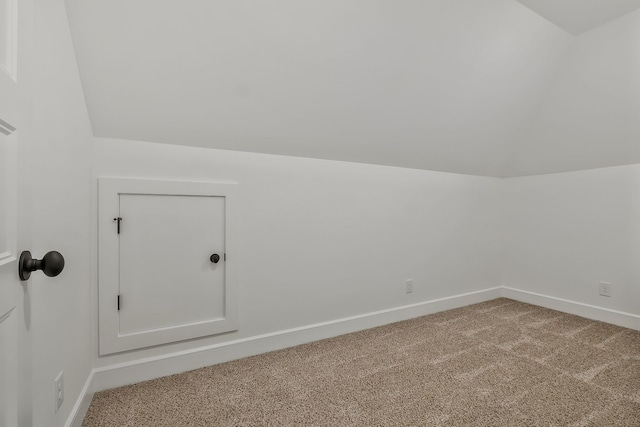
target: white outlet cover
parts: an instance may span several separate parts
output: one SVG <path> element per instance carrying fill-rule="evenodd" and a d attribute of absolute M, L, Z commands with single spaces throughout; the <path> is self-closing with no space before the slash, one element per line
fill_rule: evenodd
<path fill-rule="evenodd" d="M 61 371 L 58 375 L 54 381 L 54 389 L 55 413 L 57 413 L 62 404 L 64 400 L 64 381 L 63 372 Z"/>
<path fill-rule="evenodd" d="M 599 294 L 602 296 L 609 297 L 611 296 L 611 292 L 612 284 L 607 282 L 600 282 L 599 287 Z"/>
<path fill-rule="evenodd" d="M 406 282 L 406 293 L 412 293 L 413 291 L 413 279 L 407 279 Z"/>

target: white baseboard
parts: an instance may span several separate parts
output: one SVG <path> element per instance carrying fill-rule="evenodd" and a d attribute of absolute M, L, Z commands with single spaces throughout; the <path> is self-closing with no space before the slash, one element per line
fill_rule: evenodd
<path fill-rule="evenodd" d="M 501 287 L 501 296 L 519 301 L 536 305 L 583 317 L 637 330 L 640 330 L 640 316 L 632 314 L 600 307 L 555 297 L 531 292 L 508 287 Z"/>
<path fill-rule="evenodd" d="M 488 289 L 350 317 L 246 338 L 198 348 L 93 369 L 90 374 L 65 427 L 79 427 L 89 407 L 94 392 L 122 386 L 255 355 L 383 325 L 486 301 L 500 297 L 504 297 L 633 329 L 640 330 L 640 316 L 507 287 L 497 287 Z"/>
<path fill-rule="evenodd" d="M 78 399 L 75 404 L 67 421 L 64 427 L 81 427 L 82 423 L 91 403 L 94 394 L 93 389 L 93 381 L 94 373 L 93 369 L 89 374 Z"/>
<path fill-rule="evenodd" d="M 488 289 L 454 296 L 330 321 L 231 341 L 199 348 L 97 368 L 92 371 L 93 377 L 92 389 L 94 392 L 135 383 L 246 357 L 370 328 L 489 300 L 500 297 L 500 287 Z"/>

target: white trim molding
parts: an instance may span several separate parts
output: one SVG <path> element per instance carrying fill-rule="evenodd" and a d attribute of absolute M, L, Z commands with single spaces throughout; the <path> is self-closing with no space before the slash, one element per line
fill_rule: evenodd
<path fill-rule="evenodd" d="M 124 363 L 93 369 L 94 392 L 152 379 L 255 355 L 379 326 L 391 323 L 494 299 L 500 297 L 498 287 L 490 289 L 369 313 L 246 338 L 159 356 L 141 359 Z"/>
<path fill-rule="evenodd" d="M 578 302 L 536 293 L 503 286 L 501 289 L 501 296 L 515 300 L 536 305 L 563 312 L 628 328 L 640 330 L 640 316 L 633 314 Z"/>
<path fill-rule="evenodd" d="M 207 346 L 96 368 L 92 370 L 65 426 L 70 427 L 80 427 L 95 392 L 127 385 L 247 357 L 375 327 L 503 297 L 633 329 L 640 330 L 640 316 L 508 287 L 500 286 L 487 289 L 349 317 L 235 340 Z"/>
<path fill-rule="evenodd" d="M 94 372 L 91 370 L 81 391 L 80 395 L 71 411 L 70 415 L 64 427 L 81 427 L 89 408 L 94 395 L 93 384 Z"/>
<path fill-rule="evenodd" d="M 237 188 L 236 183 L 176 181 L 99 177 L 98 182 L 98 294 L 99 354 L 103 355 L 229 332 L 237 330 L 238 326 L 237 256 L 236 243 L 237 217 L 235 200 Z M 121 197 L 125 195 L 141 196 L 146 195 L 208 197 L 223 198 L 224 202 L 222 210 L 223 247 L 225 255 L 224 268 L 224 275 L 221 282 L 223 305 L 223 313 L 214 313 L 202 321 L 191 320 L 187 323 L 181 323 L 150 328 L 135 332 L 122 330 L 123 320 L 120 313 L 120 295 L 123 275 L 121 261 L 122 242 L 120 233 Z M 227 261 L 226 253 L 232 254 Z"/>

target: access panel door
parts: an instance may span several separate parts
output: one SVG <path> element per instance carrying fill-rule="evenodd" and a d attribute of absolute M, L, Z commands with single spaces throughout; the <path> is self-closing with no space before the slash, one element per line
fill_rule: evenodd
<path fill-rule="evenodd" d="M 100 314 L 101 354 L 172 342 L 236 330 L 236 308 L 231 258 L 234 254 L 228 253 L 232 231 L 229 205 L 232 201 L 229 185 L 218 184 L 111 179 L 100 179 L 100 186 Z M 112 326 L 103 329 L 103 321 Z"/>
<path fill-rule="evenodd" d="M 119 314 L 121 335 L 224 319 L 225 267 L 225 197 L 209 196 L 121 194 L 119 215 L 120 227 L 120 248 L 119 255 L 120 271 Z"/>

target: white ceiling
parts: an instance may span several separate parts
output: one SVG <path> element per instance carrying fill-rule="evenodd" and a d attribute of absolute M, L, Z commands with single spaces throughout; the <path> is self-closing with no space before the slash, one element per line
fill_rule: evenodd
<path fill-rule="evenodd" d="M 568 68 L 579 70 L 591 43 L 577 44 L 572 36 L 514 0 L 378 0 L 255 1 L 247 0 L 95 0 L 66 0 L 79 68 L 95 136 L 388 165 L 490 176 L 510 176 L 640 162 L 640 153 L 629 147 L 629 137 L 637 139 L 636 127 L 617 129 L 621 140 L 589 140 L 589 151 L 599 144 L 618 154 L 603 159 L 573 155 L 578 141 L 565 141 L 557 135 L 582 138 L 567 131 L 550 135 L 538 129 L 557 105 L 546 101 L 565 89 L 556 83 Z M 630 88 L 615 80 L 613 90 L 628 93 Z M 634 52 L 622 49 L 612 61 L 620 61 Z M 591 77 L 611 79 L 606 70 Z M 530 148 L 539 146 L 551 151 L 545 154 Z M 630 72 L 640 70 L 640 60 L 631 66 Z M 626 26 L 616 37 L 628 37 Z M 610 108 L 628 108 L 628 102 Z M 570 123 L 581 123 L 579 114 Z M 583 87 L 570 89 L 583 94 Z"/>
<path fill-rule="evenodd" d="M 516 0 L 575 36 L 626 14 L 640 8 L 640 0 Z"/>

